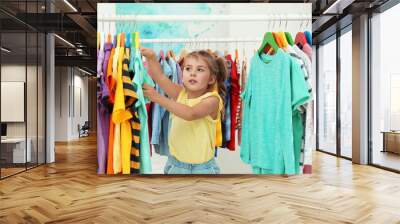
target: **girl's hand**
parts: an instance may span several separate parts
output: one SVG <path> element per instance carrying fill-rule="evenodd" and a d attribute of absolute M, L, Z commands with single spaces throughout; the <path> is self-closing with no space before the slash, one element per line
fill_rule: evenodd
<path fill-rule="evenodd" d="M 155 53 L 152 49 L 148 48 L 141 48 L 140 51 L 141 49 L 141 54 L 147 59 L 145 60 L 152 61 L 157 61 L 157 57 Z"/>
<path fill-rule="evenodd" d="M 143 87 L 143 92 L 144 94 L 150 101 L 155 102 L 156 102 L 160 95 L 154 88 L 145 83 L 144 83 L 142 87 Z"/>

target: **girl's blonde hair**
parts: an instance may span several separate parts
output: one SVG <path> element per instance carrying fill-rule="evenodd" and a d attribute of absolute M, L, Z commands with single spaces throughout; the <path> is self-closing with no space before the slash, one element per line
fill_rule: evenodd
<path fill-rule="evenodd" d="M 212 85 L 213 90 L 218 90 L 218 94 L 219 94 L 224 104 L 224 102 L 226 91 L 225 80 L 226 80 L 228 73 L 227 65 L 225 59 L 222 58 L 205 50 L 201 50 L 197 51 L 194 51 L 185 56 L 185 59 L 192 57 L 197 59 L 200 58 L 204 59 L 207 65 L 210 70 L 211 75 L 215 76 L 216 81 L 214 85 L 213 87 Z"/>

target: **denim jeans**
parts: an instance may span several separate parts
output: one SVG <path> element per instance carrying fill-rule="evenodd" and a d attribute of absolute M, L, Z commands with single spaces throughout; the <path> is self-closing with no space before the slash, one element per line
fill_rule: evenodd
<path fill-rule="evenodd" d="M 168 160 L 165 166 L 164 171 L 165 174 L 219 174 L 220 170 L 214 158 L 213 158 L 207 162 L 199 164 L 194 164 L 186 163 L 179 161 L 174 157 L 172 155 L 168 157 Z"/>

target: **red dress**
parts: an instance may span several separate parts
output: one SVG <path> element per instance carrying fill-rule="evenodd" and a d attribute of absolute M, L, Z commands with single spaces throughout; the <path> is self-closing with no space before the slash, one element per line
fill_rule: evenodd
<path fill-rule="evenodd" d="M 236 150 L 235 149 L 236 143 L 235 135 L 236 127 L 236 123 L 237 119 L 236 118 L 237 113 L 236 112 L 238 107 L 239 101 L 240 87 L 239 82 L 239 78 L 238 76 L 236 62 L 233 61 L 231 69 L 231 88 L 230 95 L 231 105 L 230 103 L 231 109 L 231 133 L 230 131 L 231 136 L 230 140 L 227 145 L 227 148 L 232 151 Z M 227 60 L 232 60 L 230 55 L 228 55 L 229 59 Z"/>

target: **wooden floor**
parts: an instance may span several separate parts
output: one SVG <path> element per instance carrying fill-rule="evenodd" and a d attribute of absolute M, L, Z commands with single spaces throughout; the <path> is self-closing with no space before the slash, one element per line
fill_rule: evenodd
<path fill-rule="evenodd" d="M 25 167 L 21 168 L 23 167 L 19 168 L 0 168 L 1 170 L 1 176 L 2 178 L 5 177 L 15 174 L 22 171 L 26 170 L 26 168 Z"/>
<path fill-rule="evenodd" d="M 348 161 L 317 152 L 314 157 L 314 174 L 310 176 L 295 176 L 287 178 L 279 176 L 230 175 L 207 177 L 176 177 L 154 176 L 136 177 L 126 176 L 108 177 L 96 175 L 96 142 L 94 138 L 84 138 L 86 139 L 68 144 L 57 144 L 56 153 L 56 163 L 39 167 L 21 174 L 0 181 L 0 223 L 178 223 L 386 223 L 400 223 L 400 175 L 372 167 L 353 165 Z"/>
<path fill-rule="evenodd" d="M 376 150 L 375 152 L 374 150 L 373 161 L 374 163 L 383 166 L 388 167 L 393 169 L 400 170 L 400 154 L 397 154 L 389 152 L 383 152 Z"/>

